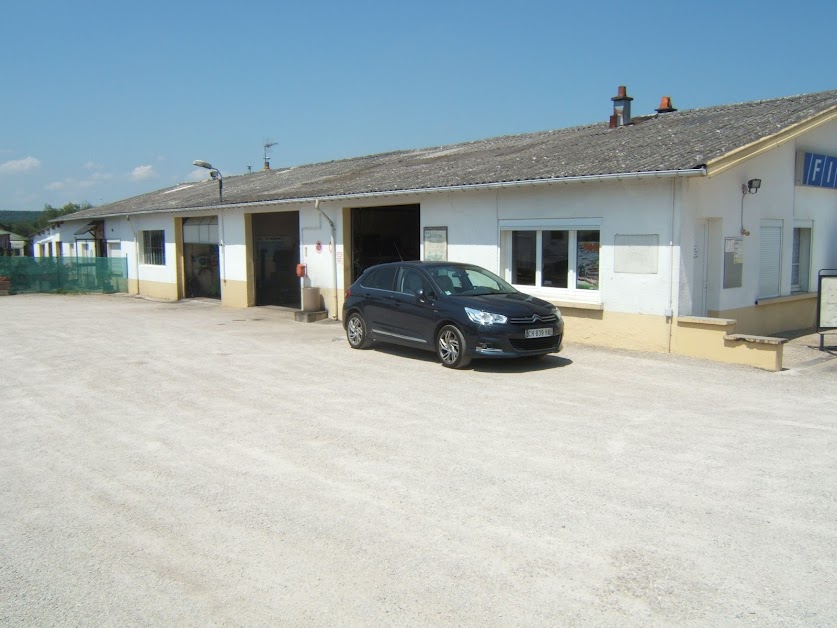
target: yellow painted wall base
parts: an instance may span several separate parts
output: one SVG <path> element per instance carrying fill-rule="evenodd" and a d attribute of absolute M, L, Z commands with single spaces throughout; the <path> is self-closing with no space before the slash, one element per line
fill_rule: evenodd
<path fill-rule="evenodd" d="M 702 358 L 720 362 L 742 364 L 773 371 L 781 370 L 782 366 L 784 340 L 776 338 L 768 338 L 751 335 L 743 336 L 739 333 L 737 322 L 733 319 L 724 319 L 704 317 L 682 317 L 676 321 L 673 331 L 672 353 Z"/>
<path fill-rule="evenodd" d="M 728 338 L 736 332 L 740 332 L 735 320 L 685 317 L 672 321 L 668 317 L 593 311 L 565 307 L 561 309 L 565 321 L 565 344 L 575 343 L 652 352 L 668 352 L 720 362 L 741 364 L 774 371 L 782 368 L 783 344 L 777 339 L 755 338 Z"/>
<path fill-rule="evenodd" d="M 221 287 L 221 302 L 223 306 L 243 308 L 255 305 L 255 302 L 250 301 L 252 289 L 250 290 L 246 281 L 242 281 L 226 280 Z"/>
<path fill-rule="evenodd" d="M 814 328 L 816 322 L 816 292 L 802 295 L 760 301 L 758 305 L 737 309 L 708 313 L 712 317 L 736 319 L 736 332 L 749 334 L 766 335 L 789 331 Z"/>
<path fill-rule="evenodd" d="M 177 301 L 179 297 L 177 285 L 173 283 L 154 282 L 142 280 L 138 282 L 136 279 L 129 279 L 128 286 L 128 294 L 138 294 L 146 297 L 173 301 Z"/>
<path fill-rule="evenodd" d="M 738 364 L 743 364 L 771 371 L 782 371 L 783 355 L 783 344 L 767 344 L 744 340 L 728 340 L 724 339 L 725 350 L 721 355 L 725 361 Z"/>
<path fill-rule="evenodd" d="M 577 309 L 565 306 L 560 308 L 565 324 L 565 337 L 567 342 L 572 342 L 633 350 L 660 352 L 667 352 L 669 344 L 669 326 L 665 317 L 649 315 L 618 313 L 597 310 Z"/>
<path fill-rule="evenodd" d="M 320 288 L 321 303 L 328 312 L 328 318 L 334 318 L 336 314 L 339 318 L 342 315 L 341 312 L 344 294 L 338 293 L 339 300 L 337 306 L 337 310 L 335 313 L 335 290 L 328 288 Z"/>

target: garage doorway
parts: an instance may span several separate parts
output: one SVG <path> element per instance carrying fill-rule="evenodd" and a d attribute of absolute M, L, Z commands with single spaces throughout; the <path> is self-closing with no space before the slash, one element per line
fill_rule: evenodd
<path fill-rule="evenodd" d="M 365 269 L 377 264 L 403 260 L 420 260 L 420 204 L 362 208 L 351 208 L 352 281 L 356 280 Z"/>
<path fill-rule="evenodd" d="M 300 283 L 296 273 L 296 266 L 300 262 L 299 211 L 253 214 L 254 269 L 256 305 L 274 305 L 297 308 L 301 305 Z"/>
<path fill-rule="evenodd" d="M 183 246 L 185 295 L 188 299 L 198 297 L 220 299 L 221 295 L 219 252 L 218 221 L 217 215 L 207 217 L 190 217 L 183 221 Z"/>

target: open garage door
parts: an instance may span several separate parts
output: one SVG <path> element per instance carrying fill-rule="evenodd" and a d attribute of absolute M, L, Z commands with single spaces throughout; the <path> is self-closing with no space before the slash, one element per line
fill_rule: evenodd
<path fill-rule="evenodd" d="M 356 208 L 351 209 L 352 251 L 352 281 L 356 280 L 366 268 L 378 264 L 402 260 L 418 260 L 420 256 L 420 204 L 378 207 Z"/>
<path fill-rule="evenodd" d="M 217 216 L 187 218 L 183 223 L 183 246 L 185 293 L 186 298 L 203 297 L 221 299 L 221 291 L 219 252 L 218 223 Z"/>
<path fill-rule="evenodd" d="M 300 246 L 299 235 L 299 211 L 253 214 L 254 248 L 254 269 L 256 288 L 256 305 L 276 305 L 297 308 L 301 306 L 300 284 L 296 272 L 296 267 L 300 260 L 299 253 Z"/>

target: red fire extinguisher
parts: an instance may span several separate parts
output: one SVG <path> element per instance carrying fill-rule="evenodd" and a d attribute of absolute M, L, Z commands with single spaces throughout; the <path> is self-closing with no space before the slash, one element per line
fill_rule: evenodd
<path fill-rule="evenodd" d="M 296 273 L 298 278 L 304 278 L 307 274 L 307 265 L 303 263 L 301 263 L 296 265 Z"/>

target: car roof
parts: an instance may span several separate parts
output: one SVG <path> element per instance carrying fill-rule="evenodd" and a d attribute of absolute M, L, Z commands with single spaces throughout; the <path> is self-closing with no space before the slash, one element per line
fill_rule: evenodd
<path fill-rule="evenodd" d="M 409 261 L 401 261 L 384 263 L 369 267 L 367 271 L 372 269 L 390 266 L 405 266 L 428 269 L 433 267 L 446 266 L 446 267 L 453 266 L 465 268 L 468 267 L 478 267 L 477 265 L 469 263 L 461 262 L 433 261 L 427 261 L 411 260 Z"/>

